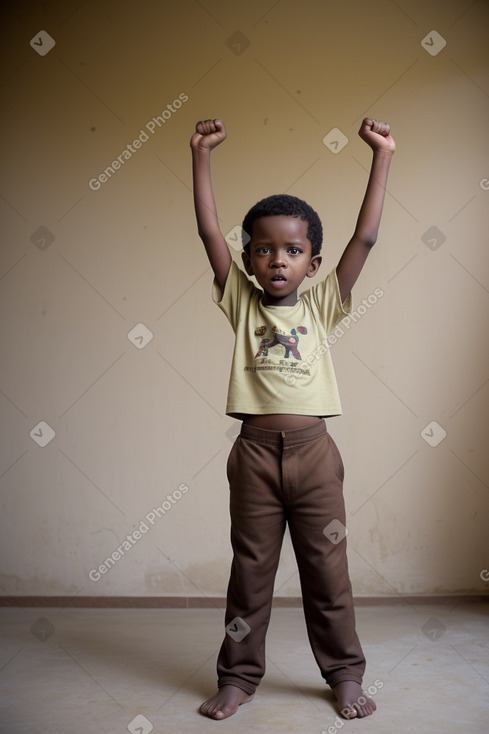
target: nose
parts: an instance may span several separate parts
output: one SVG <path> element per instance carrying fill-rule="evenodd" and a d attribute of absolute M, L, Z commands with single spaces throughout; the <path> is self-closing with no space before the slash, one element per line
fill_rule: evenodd
<path fill-rule="evenodd" d="M 275 268 L 281 268 L 286 267 L 286 261 L 282 249 L 278 249 L 273 251 L 271 261 L 271 266 Z"/>

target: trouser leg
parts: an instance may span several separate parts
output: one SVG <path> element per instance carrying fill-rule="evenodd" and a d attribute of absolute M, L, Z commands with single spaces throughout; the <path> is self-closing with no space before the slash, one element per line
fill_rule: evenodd
<path fill-rule="evenodd" d="M 227 605 L 225 621 L 227 631 L 219 654 L 217 667 L 219 687 L 228 684 L 233 684 L 250 694 L 254 692 L 265 672 L 265 637 L 270 617 L 275 576 L 278 565 L 285 527 L 285 514 L 280 495 L 280 475 L 277 458 L 278 451 L 270 446 L 262 445 L 239 436 L 234 445 L 228 461 L 228 476 L 230 485 L 231 540 L 234 553 L 227 595 Z"/>
<path fill-rule="evenodd" d="M 344 472 L 341 457 L 333 440 L 327 432 L 322 437 L 299 446 L 292 446 L 284 448 L 284 484 L 287 488 L 287 500 L 290 533 L 299 569 L 307 631 L 314 656 L 327 683 L 332 686 L 344 680 L 352 680 L 361 684 L 365 667 L 365 658 L 355 630 L 355 619 L 346 553 L 346 539 L 344 535 L 345 513 L 342 484 Z M 323 532 L 331 522 L 330 531 Z"/>

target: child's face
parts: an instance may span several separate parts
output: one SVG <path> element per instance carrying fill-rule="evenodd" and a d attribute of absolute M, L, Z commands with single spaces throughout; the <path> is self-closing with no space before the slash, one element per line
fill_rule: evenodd
<path fill-rule="evenodd" d="M 250 256 L 243 252 L 243 261 L 248 275 L 254 275 L 265 294 L 263 301 L 265 305 L 294 305 L 297 300 L 297 290 L 305 277 L 314 277 L 322 260 L 320 255 L 312 257 L 312 246 L 308 236 L 308 223 L 300 218 L 286 215 L 264 216 L 254 221 L 251 240 L 249 244 Z"/>

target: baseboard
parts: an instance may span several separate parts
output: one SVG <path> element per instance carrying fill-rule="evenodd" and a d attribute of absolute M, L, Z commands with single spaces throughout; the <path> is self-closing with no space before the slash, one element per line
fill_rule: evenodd
<path fill-rule="evenodd" d="M 214 608 L 225 609 L 225 597 L 201 597 L 167 596 L 150 597 L 120 596 L 0 596 L 0 607 L 19 607 L 90 608 L 176 608 L 193 609 Z M 354 603 L 356 607 L 371 606 L 396 606 L 408 604 L 416 605 L 443 604 L 452 605 L 462 603 L 489 603 L 489 594 L 445 595 L 419 595 L 365 596 L 354 597 Z M 302 597 L 274 597 L 273 606 L 277 608 L 302 608 Z"/>

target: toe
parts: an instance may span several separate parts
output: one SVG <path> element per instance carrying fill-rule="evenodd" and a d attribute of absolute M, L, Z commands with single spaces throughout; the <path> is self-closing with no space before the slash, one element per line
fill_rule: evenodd
<path fill-rule="evenodd" d="M 357 714 L 359 718 L 362 718 L 371 715 L 376 709 L 376 704 L 372 701 L 357 707 Z"/>
<path fill-rule="evenodd" d="M 349 706 L 342 709 L 341 713 L 345 718 L 350 719 L 356 718 L 358 714 L 357 715 L 357 711 L 353 706 Z"/>

